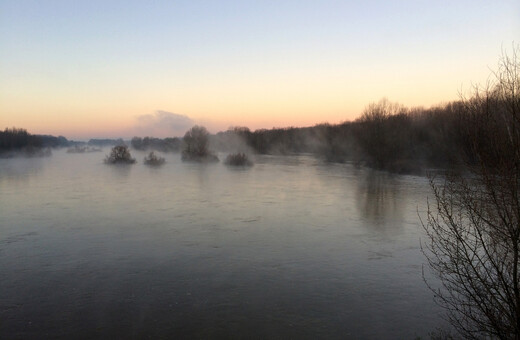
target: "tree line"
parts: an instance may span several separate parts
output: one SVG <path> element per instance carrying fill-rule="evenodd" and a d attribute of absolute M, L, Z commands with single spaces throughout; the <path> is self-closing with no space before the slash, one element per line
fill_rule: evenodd
<path fill-rule="evenodd" d="M 456 129 L 451 132 L 460 162 L 464 165 L 463 171 L 449 171 L 441 175 L 430 175 L 430 179 L 434 200 L 429 206 L 426 220 L 423 225 L 427 235 L 422 248 L 431 270 L 440 279 L 441 285 L 430 286 L 435 294 L 436 301 L 445 308 L 448 319 L 460 336 L 470 339 L 520 339 L 520 51 L 517 46 L 511 55 L 503 54 L 497 69 L 485 87 L 476 86 L 469 98 L 462 98 L 457 108 Z"/>
<path fill-rule="evenodd" d="M 459 166 L 461 161 L 461 153 L 468 151 L 468 142 L 462 133 L 465 122 L 465 111 L 462 101 L 455 101 L 429 108 L 409 108 L 383 99 L 378 102 L 368 105 L 358 119 L 337 124 L 321 124 L 311 127 L 297 128 L 293 127 L 266 129 L 251 131 L 246 127 L 233 128 L 212 136 L 213 144 L 225 148 L 227 141 L 237 136 L 253 151 L 260 154 L 278 154 L 311 153 L 329 161 L 340 162 L 348 161 L 374 168 L 396 172 L 412 172 L 427 168 L 445 168 Z"/>
<path fill-rule="evenodd" d="M 29 154 L 37 154 L 44 148 L 55 147 L 70 146 L 72 142 L 68 141 L 65 137 L 61 136 L 57 137 L 48 135 L 37 135 L 31 134 L 24 129 L 20 128 L 6 128 L 2 131 L 0 131 L 0 154 L 8 154 L 17 151 L 23 151 Z"/>
<path fill-rule="evenodd" d="M 218 151 L 265 154 L 282 154 L 311 153 L 328 161 L 339 162 L 349 161 L 377 169 L 401 173 L 417 172 L 429 168 L 454 168 L 462 166 L 464 162 L 476 162 L 477 156 L 470 146 L 472 142 L 467 136 L 468 118 L 467 101 L 459 100 L 427 108 L 409 108 L 383 99 L 378 102 L 369 104 L 358 119 L 337 124 L 320 124 L 310 127 L 297 128 L 295 127 L 252 130 L 246 127 L 235 127 L 208 137 L 210 146 Z M 7 128 L 0 132 L 0 152 L 31 148 L 70 146 L 74 143 L 63 137 L 46 136 L 29 134 L 25 129 Z M 135 150 L 155 150 L 163 152 L 180 152 L 187 141 L 176 137 L 163 139 L 151 137 L 133 137 L 129 143 Z M 113 145 L 125 144 L 122 140 L 109 140 L 105 141 L 91 140 L 89 144 L 102 144 L 106 141 Z"/>

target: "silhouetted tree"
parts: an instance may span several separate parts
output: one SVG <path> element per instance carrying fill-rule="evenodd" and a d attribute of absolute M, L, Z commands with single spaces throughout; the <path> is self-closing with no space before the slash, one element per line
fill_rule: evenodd
<path fill-rule="evenodd" d="M 52 146 L 56 146 L 51 143 L 47 143 L 50 141 L 61 141 L 65 140 L 64 137 L 42 136 L 30 134 L 25 129 L 13 128 L 7 128 L 3 131 L 0 131 L 0 156 L 5 157 L 10 157 L 19 154 L 29 157 L 34 157 L 51 156 L 51 150 L 47 147 Z"/>
<path fill-rule="evenodd" d="M 184 146 L 182 153 L 182 160 L 189 161 L 218 161 L 218 158 L 216 156 L 209 152 L 209 134 L 205 127 L 199 126 L 196 125 L 186 132 L 183 138 Z"/>
<path fill-rule="evenodd" d="M 25 147 L 41 147 L 43 143 L 41 139 L 37 136 L 28 133 L 27 130 L 19 128 L 7 128 L 3 131 L 0 131 L 0 151 L 19 150 Z"/>
<path fill-rule="evenodd" d="M 237 166 L 252 166 L 253 164 L 245 153 L 235 153 L 233 154 L 229 154 L 226 158 L 225 163 L 226 165 Z"/>
<path fill-rule="evenodd" d="M 408 118 L 405 108 L 399 104 L 390 102 L 385 98 L 376 103 L 372 103 L 365 109 L 363 114 L 358 120 L 358 129 L 357 137 L 358 141 L 366 155 L 369 165 L 379 169 L 385 169 L 399 154 L 400 145 L 398 144 L 402 139 L 395 134 L 402 134 L 407 131 L 406 127 Z M 396 131 L 396 128 L 402 129 Z"/>
<path fill-rule="evenodd" d="M 110 154 L 106 156 L 105 161 L 105 163 L 110 164 L 131 164 L 135 163 L 135 159 L 131 157 L 130 151 L 126 145 L 119 145 L 114 147 L 113 147 Z"/>
<path fill-rule="evenodd" d="M 143 144 L 143 138 L 137 137 L 133 137 L 130 142 L 131 147 L 137 150 L 145 150 L 146 148 Z"/>
<path fill-rule="evenodd" d="M 50 147 L 54 148 L 59 147 L 67 147 L 71 145 L 71 143 L 63 136 L 58 136 L 58 137 L 50 135 L 37 135 L 37 136 L 41 141 L 41 146 L 46 147 Z"/>
<path fill-rule="evenodd" d="M 148 156 L 144 158 L 144 163 L 148 165 L 157 166 L 161 165 L 165 163 L 165 159 L 162 157 L 158 157 L 153 151 L 148 154 Z"/>
<path fill-rule="evenodd" d="M 466 338 L 481 338 L 520 339 L 520 72 L 520 59 L 515 48 L 512 57 L 503 54 L 496 74 L 496 82 L 485 89 L 476 88 L 471 98 L 463 99 L 462 116 L 464 127 L 460 133 L 467 146 L 465 150 L 466 173 L 450 173 L 443 180 L 431 179 L 436 205 L 428 208 L 428 218 L 425 227 L 428 238 L 423 250 L 434 273 L 440 278 L 442 288 L 434 289 L 437 301 L 446 309 L 449 319 L 459 333 Z"/>

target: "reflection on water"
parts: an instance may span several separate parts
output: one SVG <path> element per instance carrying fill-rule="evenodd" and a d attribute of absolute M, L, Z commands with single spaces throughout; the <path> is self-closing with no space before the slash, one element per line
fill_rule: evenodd
<path fill-rule="evenodd" d="M 115 181 L 121 181 L 125 182 L 128 178 L 134 164 L 106 164 L 107 169 L 112 173 L 114 182 Z"/>
<path fill-rule="evenodd" d="M 241 172 L 219 164 L 181 163 L 178 154 L 166 154 L 166 164 L 154 170 L 141 163 L 120 167 L 104 165 L 101 153 L 77 154 L 55 152 L 48 161 L 32 160 L 18 168 L 17 160 L 0 160 L 0 285 L 0 338 L 73 338 L 79 335 L 88 338 L 223 338 L 320 338 L 399 339 L 423 336 L 441 324 L 431 295 L 422 282 L 421 269 L 423 262 L 419 247 L 421 233 L 417 213 L 428 192 L 427 182 L 422 178 L 393 176 L 354 168 L 347 164 L 327 164 L 306 156 L 258 156 L 254 167 Z M 9 168 L 18 170 L 26 176 L 20 181 Z M 135 159 L 142 159 L 146 154 L 133 151 Z"/>
<path fill-rule="evenodd" d="M 392 225 L 399 226 L 403 218 L 403 195 L 400 191 L 399 180 L 396 175 L 391 174 L 384 172 L 369 170 L 360 175 L 357 187 L 357 194 L 358 198 L 357 203 L 361 215 L 368 221 L 367 225 L 374 226 L 379 226 Z"/>

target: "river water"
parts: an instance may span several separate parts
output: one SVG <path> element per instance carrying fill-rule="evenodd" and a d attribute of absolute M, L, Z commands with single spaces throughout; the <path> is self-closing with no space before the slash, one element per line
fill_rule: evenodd
<path fill-rule="evenodd" d="M 245 169 L 229 168 L 222 164 L 197 164 L 181 162 L 179 154 L 165 154 L 167 164 L 153 169 L 143 164 L 144 153 L 132 151 L 139 163 L 127 166 L 110 166 L 102 163 L 107 150 L 101 153 L 71 154 L 57 150 L 51 157 L 36 159 L 0 159 L 0 338 L 231 338 L 286 339 L 290 338 L 413 339 L 443 326 L 440 311 L 423 281 L 422 270 L 425 260 L 420 250 L 420 239 L 424 236 L 418 215 L 424 215 L 429 188 L 427 178 L 396 175 L 356 168 L 348 164 L 328 164 L 309 156 L 256 156 L 254 167 Z"/>

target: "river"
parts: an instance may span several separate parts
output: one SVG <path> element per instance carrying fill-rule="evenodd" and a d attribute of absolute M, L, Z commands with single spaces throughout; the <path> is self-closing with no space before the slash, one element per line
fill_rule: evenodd
<path fill-rule="evenodd" d="M 230 168 L 222 164 L 182 163 L 179 154 L 165 154 L 167 164 L 153 169 L 143 164 L 144 153 L 132 151 L 139 163 L 127 166 L 104 165 L 103 160 L 109 149 L 102 152 L 72 154 L 57 150 L 51 157 L 0 159 L 0 338 L 231 338 L 286 339 L 290 338 L 409 339 L 426 336 L 437 327 L 443 327 L 440 311 L 423 281 L 422 268 L 426 261 L 420 250 L 420 240 L 424 238 L 419 216 L 424 216 L 427 199 L 431 195 L 427 178 L 393 175 L 344 164 L 325 163 L 310 156 L 257 156 L 252 168 Z"/>

